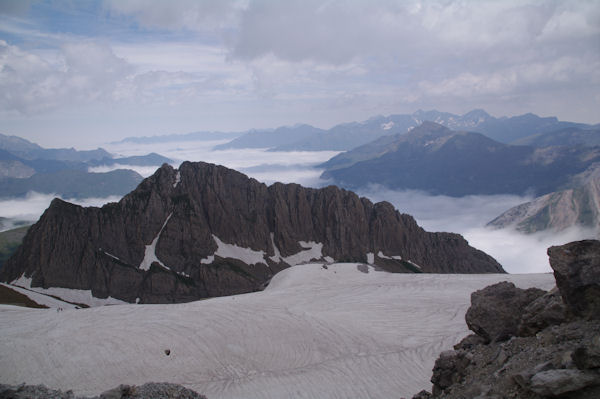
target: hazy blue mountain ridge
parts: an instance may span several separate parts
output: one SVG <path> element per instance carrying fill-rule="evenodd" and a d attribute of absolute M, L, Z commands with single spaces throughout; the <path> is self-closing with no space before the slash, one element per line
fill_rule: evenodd
<path fill-rule="evenodd" d="M 419 110 L 411 114 L 397 114 L 386 116 L 376 116 L 364 121 L 338 124 L 327 130 L 315 128 L 309 125 L 299 125 L 274 129 L 249 131 L 228 143 L 217 146 L 215 149 L 242 148 L 269 148 L 274 151 L 319 151 L 323 150 L 346 151 L 371 142 L 383 136 L 403 134 L 425 122 L 434 122 L 455 130 L 464 130 L 481 133 L 497 141 L 508 144 L 529 136 L 544 134 L 567 128 L 590 129 L 594 126 L 579 123 L 559 121 L 556 117 L 542 117 L 529 113 L 517 116 L 496 118 L 481 109 L 475 109 L 462 115 L 434 110 L 425 111 Z"/>
<path fill-rule="evenodd" d="M 522 138 L 514 142 L 514 144 L 523 145 L 529 145 L 537 147 L 543 147 L 560 145 L 577 146 L 596 146 L 600 145 L 600 127 L 596 126 L 583 128 L 579 127 L 569 127 L 549 132 L 536 134 Z"/>
<path fill-rule="evenodd" d="M 574 176 L 584 171 L 595 162 L 600 161 L 600 147 L 553 147 L 537 149 L 529 146 L 517 146 L 500 143 L 476 132 L 456 132 L 436 123 L 426 122 L 406 134 L 382 139 L 337 156 L 322 165 L 327 168 L 322 177 L 344 187 L 354 189 L 374 184 L 380 184 L 393 189 L 415 189 L 437 194 L 460 196 L 475 194 L 523 194 L 531 191 L 539 195 L 566 188 Z"/>
<path fill-rule="evenodd" d="M 102 149 L 87 151 L 78 151 L 74 149 L 45 149 L 36 144 L 15 136 L 0 135 L 0 198 L 22 197 L 32 191 L 41 193 L 54 194 L 67 198 L 105 197 L 113 195 L 122 195 L 132 190 L 142 180 L 142 176 L 133 171 L 123 169 L 105 173 L 88 173 L 89 168 L 95 166 L 121 164 L 119 165 L 159 166 L 165 163 L 172 163 L 172 160 L 155 153 L 139 156 L 115 158 L 109 153 Z"/>
<path fill-rule="evenodd" d="M 251 130 L 239 137 L 227 143 L 215 146 L 214 150 L 221 150 L 239 148 L 272 148 L 280 146 L 284 146 L 306 138 L 313 137 L 317 134 L 325 132 L 324 130 L 305 124 L 300 124 L 293 126 L 285 126 L 272 129 Z"/>
<path fill-rule="evenodd" d="M 78 170 L 66 170 L 50 173 L 37 173 L 28 178 L 8 178 L 0 180 L 0 198 L 23 197 L 29 192 L 34 191 L 39 193 L 54 194 L 67 198 L 88 198 L 92 197 L 101 198 L 113 195 L 124 195 L 136 187 L 143 178 L 137 173 L 131 170 L 121 169 L 104 173 L 90 173 Z"/>

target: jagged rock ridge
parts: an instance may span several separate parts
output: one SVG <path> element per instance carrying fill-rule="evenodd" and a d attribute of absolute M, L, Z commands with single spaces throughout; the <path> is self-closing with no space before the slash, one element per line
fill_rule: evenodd
<path fill-rule="evenodd" d="M 295 184 L 274 184 L 269 187 L 236 171 L 212 164 L 184 162 L 177 170 L 166 164 L 120 201 L 97 208 L 84 208 L 56 199 L 28 233 L 19 249 L 0 271 L 0 280 L 35 287 L 60 287 L 92 291 L 93 297 L 145 303 L 191 301 L 201 298 L 242 293 L 261 289 L 276 272 L 292 265 L 313 260 L 326 262 L 341 261 L 369 262 L 389 271 L 458 273 L 504 272 L 493 258 L 471 247 L 460 235 L 447 233 L 429 233 L 420 228 L 411 216 L 399 213 L 388 202 L 374 203 L 351 192 L 331 186 L 321 189 L 308 189 Z"/>

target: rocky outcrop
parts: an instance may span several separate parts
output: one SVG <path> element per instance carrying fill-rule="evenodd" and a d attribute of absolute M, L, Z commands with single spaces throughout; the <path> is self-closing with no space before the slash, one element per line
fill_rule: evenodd
<path fill-rule="evenodd" d="M 59 287 L 92 291 L 93 296 L 100 298 L 113 297 L 129 302 L 154 303 L 193 301 L 202 298 L 242 293 L 262 289 L 276 272 L 292 265 L 310 261 L 366 262 L 392 272 L 482 273 L 504 271 L 493 258 L 471 247 L 461 235 L 446 233 L 428 233 L 418 226 L 411 216 L 399 213 L 389 202 L 373 203 L 350 192 L 332 186 L 321 189 L 304 188 L 296 184 L 275 184 L 269 187 L 236 171 L 212 164 L 184 162 L 177 170 L 165 164 L 120 201 L 97 208 L 85 208 L 55 199 L 37 223 L 31 227 L 20 248 L 5 264 L 0 272 L 0 280 L 44 288 Z"/>
<path fill-rule="evenodd" d="M 552 269 L 559 289 L 563 299 L 569 310 L 573 315 L 589 319 L 600 319 L 600 241 L 594 240 L 587 240 L 568 244 L 563 246 L 556 246 L 549 248 L 548 252 Z"/>
<path fill-rule="evenodd" d="M 600 281 L 600 241 L 580 241 L 549 249 L 550 262 L 555 272 L 558 288 L 540 296 L 538 292 L 516 288 L 508 283 L 499 283 L 472 294 L 472 305 L 466 316 L 468 327 L 477 334 L 466 337 L 450 351 L 443 352 L 435 363 L 431 380 L 433 384 L 432 393 L 421 391 L 412 399 L 435 398 L 455 399 L 462 398 L 510 398 L 539 399 L 544 398 L 587 399 L 600 398 L 600 321 L 594 308 L 597 298 L 594 294 Z M 513 305 L 512 315 L 507 309 Z"/>
<path fill-rule="evenodd" d="M 18 386 L 0 385 L 0 399 L 206 399 L 206 397 L 195 392 L 180 385 L 168 383 L 148 383 L 138 386 L 122 385 L 116 388 L 103 392 L 100 396 L 91 398 L 75 396 L 72 391 L 63 392 L 59 390 L 50 389 L 42 385 L 22 385 Z"/>
<path fill-rule="evenodd" d="M 485 343 L 503 341 L 517 334 L 519 327 L 519 319 L 515 317 L 515 310 L 524 308 L 545 293 L 542 289 L 532 288 L 525 290 L 517 288 L 513 283 L 505 282 L 501 282 L 475 292 L 471 296 L 471 306 L 468 310 L 465 317 L 468 328 L 485 339 Z"/>

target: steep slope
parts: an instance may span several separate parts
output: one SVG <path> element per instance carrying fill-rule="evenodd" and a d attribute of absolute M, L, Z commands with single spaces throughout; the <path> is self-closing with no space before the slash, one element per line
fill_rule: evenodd
<path fill-rule="evenodd" d="M 526 146 L 511 146 L 494 141 L 478 133 L 453 131 L 441 125 L 430 122 L 426 122 L 406 134 L 384 138 L 335 157 L 322 165 L 327 168 L 322 177 L 342 186 L 350 188 L 362 187 L 371 184 L 381 184 L 394 189 L 418 189 L 437 194 L 460 196 L 475 194 L 500 194 L 504 193 L 521 194 L 531 190 L 540 195 L 562 189 L 569 184 L 575 175 L 584 171 L 595 162 L 600 161 L 600 147 L 551 147 L 539 149 Z"/>
<path fill-rule="evenodd" d="M 490 222 L 488 225 L 499 228 L 514 226 L 519 230 L 526 233 L 533 233 L 538 231 L 549 230 L 559 231 L 574 226 L 593 228 L 600 230 L 600 176 L 596 176 L 585 184 L 575 188 L 552 193 L 537 198 L 532 201 L 519 205 L 508 210 Z"/>
<path fill-rule="evenodd" d="M 55 199 L 36 225 L 31 227 L 22 245 L 0 272 L 0 280 L 7 282 L 16 281 L 30 287 L 60 287 L 90 291 L 97 298 L 111 297 L 130 302 L 182 302 L 208 297 L 260 290 L 276 272 L 290 266 L 312 260 L 368 262 L 390 271 L 414 271 L 447 273 L 504 272 L 499 264 L 483 252 L 473 249 L 460 235 L 447 233 L 428 233 L 418 226 L 412 216 L 401 214 L 386 202 L 375 204 L 350 192 L 332 186 L 321 189 L 308 189 L 295 184 L 275 184 L 269 187 L 236 171 L 210 164 L 183 162 L 178 171 L 165 164 L 118 203 L 108 204 L 101 208 L 84 208 Z"/>

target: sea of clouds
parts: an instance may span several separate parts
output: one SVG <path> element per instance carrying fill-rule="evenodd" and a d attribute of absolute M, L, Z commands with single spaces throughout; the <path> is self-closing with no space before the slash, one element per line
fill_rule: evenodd
<path fill-rule="evenodd" d="M 462 234 L 471 245 L 493 256 L 511 273 L 551 272 L 546 252 L 548 247 L 576 240 L 595 237 L 595 231 L 579 228 L 574 228 L 559 232 L 548 232 L 526 235 L 511 228 L 499 229 L 486 228 L 487 223 L 509 208 L 533 199 L 527 196 L 507 195 L 452 197 L 435 195 L 413 190 L 397 191 L 378 186 L 372 186 L 358 191 L 359 195 L 367 197 L 373 201 L 390 201 L 400 212 L 412 215 L 422 227 L 429 231 L 442 231 Z M 214 151 L 212 147 L 224 141 L 190 141 L 153 144 L 139 144 L 123 143 L 106 145 L 106 149 L 115 155 L 122 156 L 140 155 L 155 152 L 172 159 L 174 168 L 185 160 L 215 163 L 235 169 L 266 184 L 277 182 L 296 183 L 310 187 L 321 187 L 331 183 L 320 178 L 322 171 L 317 166 L 338 153 L 334 151 L 321 151 L 273 152 L 266 149 L 234 149 Z M 18 220 L 36 221 L 55 196 L 31 192 L 26 198 L 18 199 L 0 200 L 0 217 L 8 218 L 0 228 L 5 230 L 13 226 L 10 222 Z M 151 175 L 160 165 L 139 167 L 113 165 L 91 168 L 90 172 L 104 172 L 120 168 L 134 169 L 144 177 Z M 117 197 L 76 200 L 65 199 L 84 206 L 100 206 L 107 202 L 119 201 Z"/>

